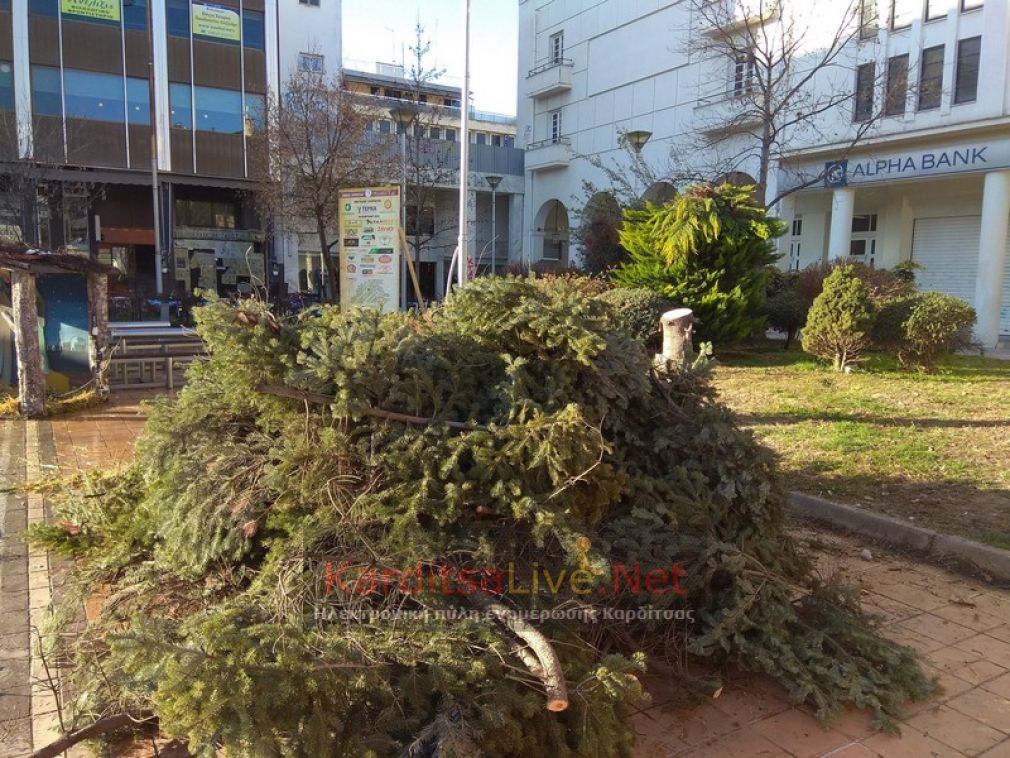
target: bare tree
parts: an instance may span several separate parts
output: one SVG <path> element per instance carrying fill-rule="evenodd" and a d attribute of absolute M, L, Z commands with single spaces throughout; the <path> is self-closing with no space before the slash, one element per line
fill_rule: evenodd
<path fill-rule="evenodd" d="M 374 139 L 369 130 L 369 116 L 361 98 L 346 90 L 338 77 L 329 79 L 317 73 L 299 72 L 289 78 L 280 101 L 268 97 L 265 147 L 257 157 L 268 165 L 257 167 L 262 178 L 259 194 L 260 203 L 275 229 L 297 232 L 301 226 L 311 224 L 318 239 L 330 297 L 334 302 L 339 296 L 339 267 L 334 252 L 340 240 L 339 218 L 341 189 L 387 181 L 392 172 L 393 152 L 391 142 Z"/>
<path fill-rule="evenodd" d="M 27 116 L 19 117 L 11 112 L 2 112 L 0 116 L 0 238 L 22 243 L 60 249 L 68 247 L 70 242 L 63 233 L 51 235 L 38 228 L 39 217 L 49 217 L 50 213 L 40 213 L 40 202 L 48 203 L 57 216 L 62 218 L 66 209 L 65 198 L 77 198 L 81 205 L 82 217 L 86 220 L 88 211 L 104 191 L 104 184 L 85 181 L 68 181 L 62 170 L 68 163 L 64 145 L 65 138 L 85 151 L 79 134 L 72 133 L 72 125 L 68 125 L 66 135 L 63 125 L 50 121 L 30 123 Z M 18 131 L 26 133 L 31 126 L 32 138 L 32 155 L 22 156 L 18 140 Z"/>
<path fill-rule="evenodd" d="M 876 19 L 864 17 L 865 11 L 876 4 L 865 0 L 842 0 L 833 6 L 801 0 L 691 0 L 693 26 L 687 52 L 724 68 L 725 75 L 704 76 L 702 81 L 727 83 L 700 100 L 700 104 L 712 106 L 714 113 L 704 125 L 700 148 L 720 156 L 708 173 L 726 175 L 747 166 L 756 167 L 756 196 L 772 207 L 787 195 L 823 180 L 824 172 L 817 172 L 769 196 L 769 174 L 789 149 L 805 144 L 838 144 L 838 155 L 843 157 L 872 130 L 883 110 L 873 108 L 877 83 L 874 71 L 866 85 L 871 93 L 868 102 L 857 95 L 854 53 L 859 36 L 875 30 Z M 836 129 L 839 122 L 847 124 L 844 130 Z"/>
<path fill-rule="evenodd" d="M 419 260 L 423 252 L 431 247 L 445 233 L 456 229 L 455 216 L 444 217 L 437 213 L 437 197 L 458 182 L 458 170 L 454 164 L 453 143 L 432 137 L 432 131 L 445 129 L 448 122 L 456 123 L 445 107 L 427 102 L 429 87 L 444 75 L 445 69 L 428 65 L 432 43 L 425 38 L 425 30 L 419 20 L 415 27 L 415 41 L 410 47 L 412 60 L 407 77 L 410 88 L 409 96 L 400 109 L 405 118 L 400 119 L 405 129 L 405 180 L 406 231 L 414 259 Z M 463 97 L 460 107 L 468 107 Z"/>

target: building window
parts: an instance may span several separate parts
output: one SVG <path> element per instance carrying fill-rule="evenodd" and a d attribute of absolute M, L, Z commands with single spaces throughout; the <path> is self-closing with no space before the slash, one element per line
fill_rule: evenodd
<path fill-rule="evenodd" d="M 873 117 L 875 76 L 875 63 L 871 62 L 857 66 L 856 77 L 856 90 L 855 95 L 854 118 L 855 122 L 864 122 L 869 120 Z"/>
<path fill-rule="evenodd" d="M 964 103 L 976 101 L 977 97 L 981 40 L 979 36 L 958 41 L 956 65 L 954 103 Z"/>
<path fill-rule="evenodd" d="M 550 115 L 550 125 L 551 142 L 558 142 L 561 138 L 563 134 L 562 127 L 562 110 L 555 110 Z"/>
<path fill-rule="evenodd" d="M 123 24 L 126 29 L 143 30 L 147 30 L 147 17 L 148 13 L 147 4 L 147 0 L 123 0 Z"/>
<path fill-rule="evenodd" d="M 325 67 L 325 59 L 322 55 L 306 53 L 299 53 L 298 64 L 299 71 L 316 74 L 320 74 L 324 73 Z"/>
<path fill-rule="evenodd" d="M 877 214 L 861 214 L 853 216 L 851 228 L 852 235 L 849 254 L 853 258 L 872 267 L 875 261 L 877 222 Z"/>
<path fill-rule="evenodd" d="M 873 38 L 877 35 L 879 27 L 879 19 L 878 4 L 877 0 L 861 0 L 860 5 L 860 39 L 869 39 Z"/>
<path fill-rule="evenodd" d="M 125 117 L 123 82 L 123 76 L 65 69 L 63 75 L 65 98 L 65 109 L 67 118 L 77 118 L 96 121 L 123 122 Z"/>
<path fill-rule="evenodd" d="M 737 56 L 734 62 L 733 77 L 733 92 L 734 96 L 739 97 L 750 94 L 753 89 L 753 83 L 755 75 L 755 68 L 756 62 L 753 53 L 745 53 Z"/>
<path fill-rule="evenodd" d="M 177 199 L 175 205 L 176 218 L 177 224 L 181 226 L 226 229 L 236 229 L 237 215 L 236 203 L 227 201 L 215 201 L 184 199 Z"/>
<path fill-rule="evenodd" d="M 244 125 L 245 133 L 249 135 L 265 129 L 266 113 L 266 99 L 264 95 L 246 93 L 245 98 Z"/>
<path fill-rule="evenodd" d="M 943 78 L 944 47 L 940 45 L 923 50 L 920 74 L 918 106 L 918 110 L 926 110 L 939 107 L 941 103 Z"/>
<path fill-rule="evenodd" d="M 371 86 L 370 89 L 370 95 L 375 96 L 381 96 L 381 88 L 377 86 Z"/>
<path fill-rule="evenodd" d="M 412 135 L 414 139 L 423 139 L 425 136 L 425 129 L 423 125 L 418 124 L 414 124 L 412 128 Z"/>
<path fill-rule="evenodd" d="M 515 144 L 515 138 L 509 134 L 504 137 L 504 147 L 514 148 Z"/>
<path fill-rule="evenodd" d="M 189 84 L 179 83 L 169 83 L 171 126 L 174 129 L 192 130 L 192 112 L 191 89 Z"/>
<path fill-rule="evenodd" d="M 387 134 L 391 133 L 391 122 L 387 120 L 378 120 L 378 129 L 379 133 L 383 134 Z"/>
<path fill-rule="evenodd" d="M 429 130 L 429 138 L 433 140 L 442 140 L 442 131 L 440 127 L 431 127 Z"/>
<path fill-rule="evenodd" d="M 487 144 L 487 135 L 481 132 L 477 132 L 475 136 L 475 142 L 479 145 L 483 145 Z"/>
<path fill-rule="evenodd" d="M 0 61 L 0 111 L 13 112 L 15 107 L 14 102 L 13 77 L 13 64 L 9 61 Z"/>
<path fill-rule="evenodd" d="M 242 106 L 242 97 L 241 92 L 210 87 L 196 86 L 194 90 L 196 110 L 195 117 L 196 130 L 203 131 L 236 134 L 242 134 L 244 129 L 244 116 Z"/>
<path fill-rule="evenodd" d="M 419 216 L 417 205 L 408 205 L 406 208 L 406 216 L 405 233 L 409 236 L 434 236 L 435 232 L 435 215 L 434 208 L 427 206 L 422 209 Z"/>
<path fill-rule="evenodd" d="M 549 39 L 549 62 L 556 64 L 561 64 L 564 54 L 564 32 L 562 31 L 551 35 Z"/>
<path fill-rule="evenodd" d="M 320 0 L 299 0 L 299 3 L 302 5 L 318 7 L 320 6 Z"/>
<path fill-rule="evenodd" d="M 31 69 L 33 112 L 37 115 L 53 116 L 62 117 L 62 92 L 59 68 L 34 65 Z"/>
<path fill-rule="evenodd" d="M 908 86 L 908 74 L 909 56 L 906 54 L 890 58 L 888 62 L 885 99 L 885 116 L 896 116 L 905 115 Z"/>
<path fill-rule="evenodd" d="M 445 128 L 445 134 L 444 139 L 449 142 L 455 142 L 457 138 L 457 133 L 456 129 L 452 128 Z"/>
<path fill-rule="evenodd" d="M 491 143 L 493 146 L 500 147 L 502 144 L 502 137 L 499 133 L 491 136 Z"/>
<path fill-rule="evenodd" d="M 949 12 L 955 7 L 956 0 L 927 0 L 926 5 L 926 20 L 931 21 L 946 17 Z"/>
<path fill-rule="evenodd" d="M 148 79 L 133 77 L 127 77 L 127 120 L 130 125 L 150 125 L 150 92 Z"/>
<path fill-rule="evenodd" d="M 979 9 L 983 7 L 983 0 L 961 0 L 961 11 L 970 11 Z"/>
<path fill-rule="evenodd" d="M 265 50 L 265 22 L 264 13 L 260 11 L 250 10 L 242 10 L 242 43 L 244 47 L 260 50 Z"/>
<path fill-rule="evenodd" d="M 921 0 L 890 0 L 890 28 L 893 30 L 908 28 L 912 23 L 921 4 Z"/>
<path fill-rule="evenodd" d="M 42 15 L 55 17 L 59 15 L 58 4 L 57 0 L 29 0 L 28 6 L 30 15 Z"/>
<path fill-rule="evenodd" d="M 171 36 L 189 37 L 190 31 L 190 4 L 189 0 L 167 0 L 166 11 L 166 16 L 168 32 Z"/>

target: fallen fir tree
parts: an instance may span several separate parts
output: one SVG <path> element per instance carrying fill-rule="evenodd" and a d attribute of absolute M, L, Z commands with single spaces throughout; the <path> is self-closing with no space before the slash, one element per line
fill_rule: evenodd
<path fill-rule="evenodd" d="M 76 497 L 65 498 L 57 526 L 35 530 L 34 539 L 77 557 L 78 600 L 100 591 L 105 604 L 74 646 L 78 720 L 123 712 L 156 714 L 163 734 L 185 739 L 194 754 L 262 755 L 629 756 L 628 711 L 643 698 L 637 677 L 647 660 L 679 660 L 685 651 L 710 664 L 767 672 L 828 719 L 847 703 L 872 710 L 886 727 L 904 700 L 924 697 L 932 687 L 909 650 L 877 637 L 849 591 L 817 581 L 787 532 L 772 456 L 737 425 L 698 376 L 656 372 L 642 344 L 618 331 L 611 307 L 574 280 L 478 279 L 424 321 L 408 315 L 342 314 L 334 308 L 279 321 L 258 303 L 213 303 L 196 314 L 211 360 L 194 367 L 178 399 L 157 402 L 128 470 L 83 478 Z M 514 611 L 596 611 L 596 621 L 523 619 Z M 693 623 L 652 618 L 642 611 L 692 611 Z"/>

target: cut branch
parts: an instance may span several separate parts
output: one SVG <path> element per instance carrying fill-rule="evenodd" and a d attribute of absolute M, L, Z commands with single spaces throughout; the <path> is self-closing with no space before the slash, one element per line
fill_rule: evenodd
<path fill-rule="evenodd" d="M 55 758 L 78 743 L 124 728 L 140 725 L 154 721 L 157 717 L 151 712 L 145 712 L 139 715 L 127 713 L 122 713 L 102 718 L 87 727 L 68 733 L 59 739 L 32 753 L 31 758 Z"/>
<path fill-rule="evenodd" d="M 569 702 L 566 682 L 558 655 L 546 637 L 536 629 L 500 603 L 491 600 L 479 592 L 470 596 L 474 603 L 491 614 L 517 636 L 532 652 L 532 657 L 527 651 L 517 652 L 518 656 L 532 673 L 542 681 L 547 695 L 547 710 L 560 713 L 568 708 Z"/>

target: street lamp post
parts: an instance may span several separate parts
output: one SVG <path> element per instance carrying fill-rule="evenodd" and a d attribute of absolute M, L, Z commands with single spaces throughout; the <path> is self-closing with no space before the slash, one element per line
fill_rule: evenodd
<path fill-rule="evenodd" d="M 488 175 L 484 178 L 491 188 L 491 262 L 491 275 L 496 275 L 496 190 L 503 178 L 502 176 L 494 175 Z"/>
<path fill-rule="evenodd" d="M 469 216 L 468 203 L 469 181 L 469 139 L 470 75 L 470 0 L 462 0 L 464 19 L 464 76 L 461 100 L 461 138 L 459 192 L 459 232 L 458 243 L 459 255 L 457 263 L 458 282 L 461 287 L 466 283 L 469 263 L 468 256 L 468 232 Z"/>

